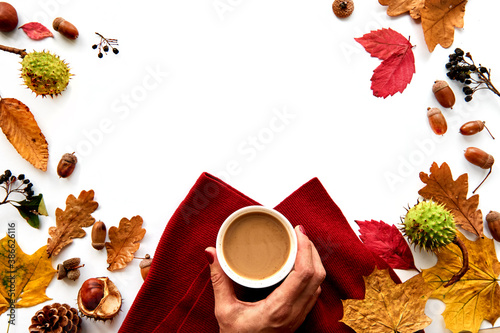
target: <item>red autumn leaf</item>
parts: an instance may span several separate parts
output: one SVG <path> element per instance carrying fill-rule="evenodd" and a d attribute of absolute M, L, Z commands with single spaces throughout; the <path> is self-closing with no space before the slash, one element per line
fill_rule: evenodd
<path fill-rule="evenodd" d="M 411 43 L 403 36 L 397 32 L 389 28 L 372 31 L 359 38 L 354 39 L 360 43 L 371 56 L 376 57 L 384 61 L 375 69 L 371 79 L 372 83 L 371 88 L 373 91 L 374 96 L 386 98 L 387 96 L 391 96 L 398 92 L 402 93 L 410 82 L 415 71 L 415 61 Z"/>
<path fill-rule="evenodd" d="M 382 258 L 394 269 L 401 269 L 408 270 L 413 269 L 417 270 L 412 253 L 408 245 L 403 236 L 396 226 L 388 224 L 382 221 L 370 220 L 372 221 L 354 221 L 359 225 L 360 237 L 364 244 L 373 252 Z"/>
<path fill-rule="evenodd" d="M 40 40 L 49 37 L 53 37 L 53 35 L 50 30 L 49 30 L 43 25 L 37 22 L 31 22 L 25 24 L 18 29 L 23 29 L 23 30 L 27 35 L 30 38 L 34 40 Z"/>

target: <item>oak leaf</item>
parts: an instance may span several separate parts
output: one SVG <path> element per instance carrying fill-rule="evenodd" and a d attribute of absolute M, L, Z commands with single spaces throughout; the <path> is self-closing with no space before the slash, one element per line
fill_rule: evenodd
<path fill-rule="evenodd" d="M 375 69 L 371 79 L 372 83 L 371 86 L 374 96 L 386 98 L 400 92 L 402 93 L 410 82 L 415 72 L 415 61 L 411 43 L 403 36 L 397 32 L 389 28 L 383 28 L 378 30 L 372 31 L 355 40 L 360 43 L 371 56 L 376 57 L 384 61 Z"/>
<path fill-rule="evenodd" d="M 57 256 L 64 247 L 71 243 L 73 238 L 83 238 L 87 233 L 81 228 L 92 226 L 96 219 L 90 215 L 98 208 L 98 203 L 93 200 L 94 196 L 94 190 L 82 191 L 77 199 L 74 195 L 68 195 L 66 202 L 66 208 L 64 211 L 58 207 L 55 212 L 56 220 L 56 227 L 50 227 L 48 232 L 51 238 L 48 239 L 47 252 L 49 256 Z"/>
<path fill-rule="evenodd" d="M 464 17 L 467 0 L 425 0 L 425 6 L 420 10 L 421 18 L 421 22 L 426 43 L 429 50 L 431 53 L 438 43 L 444 48 L 447 48 L 451 46 L 454 40 L 454 31 L 455 27 L 459 28 L 463 28 L 464 24 Z"/>
<path fill-rule="evenodd" d="M 43 171 L 47 171 L 47 164 L 49 155 L 47 142 L 34 117 L 27 106 L 18 100 L 11 98 L 2 98 L 0 101 L 0 126 L 4 134 L 20 155 L 35 167 Z"/>
<path fill-rule="evenodd" d="M 448 287 L 443 287 L 462 266 L 463 256 L 457 245 L 452 243 L 437 252 L 438 261 L 434 267 L 423 271 L 423 278 L 434 290 L 430 298 L 438 298 L 446 304 L 446 308 L 442 314 L 447 328 L 454 332 L 469 331 L 474 333 L 478 331 L 483 320 L 486 320 L 493 324 L 500 316 L 500 286 L 498 277 L 500 273 L 500 263 L 497 259 L 493 240 L 485 237 L 479 238 L 473 242 L 468 239 L 458 232 L 457 236 L 464 242 L 469 254 L 469 269 L 459 281 Z"/>
<path fill-rule="evenodd" d="M 430 175 L 420 171 L 420 180 L 427 185 L 417 192 L 426 199 L 434 201 L 443 204 L 453 214 L 455 222 L 458 226 L 467 231 L 475 234 L 481 238 L 483 235 L 483 219 L 481 210 L 477 209 L 479 202 L 479 195 L 474 195 L 467 199 L 468 189 L 468 174 L 462 174 L 454 182 L 451 171 L 447 163 L 443 163 L 440 167 L 434 162 L 430 169 Z"/>
<path fill-rule="evenodd" d="M 370 276 L 364 277 L 365 283 L 365 298 L 361 300 L 350 299 L 342 301 L 344 309 L 344 314 L 341 321 L 352 328 L 357 332 L 384 333 L 389 332 L 412 333 L 416 332 L 426 327 L 431 323 L 431 319 L 426 316 L 424 312 L 425 304 L 429 296 L 432 291 L 424 281 L 421 274 L 419 274 L 402 284 L 396 284 L 390 277 L 388 270 L 378 270 L 376 267 Z"/>
<path fill-rule="evenodd" d="M 360 227 L 360 238 L 366 246 L 373 252 L 382 258 L 394 269 L 401 269 L 408 270 L 413 269 L 418 270 L 415 266 L 413 255 L 408 244 L 399 230 L 395 225 L 390 225 L 382 221 L 370 220 L 372 221 L 355 221 Z"/>
<path fill-rule="evenodd" d="M 420 11 L 424 6 L 425 0 L 379 0 L 379 3 L 382 5 L 388 6 L 387 10 L 387 14 L 392 17 L 397 16 L 409 12 L 410 16 L 414 19 L 420 19 Z"/>
<path fill-rule="evenodd" d="M 107 262 L 109 265 L 107 269 L 113 271 L 126 267 L 129 262 L 133 260 L 134 254 L 140 247 L 140 242 L 143 238 L 147 230 L 142 228 L 143 220 L 141 216 L 134 216 L 129 220 L 126 218 L 122 218 L 119 224 L 119 227 L 111 227 L 108 234 L 110 241 L 105 243 L 107 254 Z"/>
<path fill-rule="evenodd" d="M 53 35 L 51 31 L 43 25 L 41 23 L 35 22 L 29 22 L 18 28 L 21 29 L 26 33 L 28 37 L 34 40 L 40 40 L 49 37 L 53 37 Z"/>
<path fill-rule="evenodd" d="M 29 307 L 42 303 L 51 299 L 45 294 L 47 286 L 51 281 L 56 271 L 52 266 L 51 261 L 48 257 L 46 251 L 46 246 L 39 248 L 36 252 L 31 255 L 25 254 L 14 239 L 7 235 L 7 236 L 0 240 L 0 265 L 2 268 L 0 271 L 0 314 L 15 306 L 16 308 Z"/>

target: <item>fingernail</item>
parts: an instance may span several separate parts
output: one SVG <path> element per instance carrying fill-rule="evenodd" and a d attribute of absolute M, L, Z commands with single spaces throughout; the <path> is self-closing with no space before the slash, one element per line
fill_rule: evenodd
<path fill-rule="evenodd" d="M 304 234 L 304 235 L 308 235 L 307 234 L 304 227 L 302 226 L 304 225 L 299 225 L 299 228 L 300 232 Z"/>
<path fill-rule="evenodd" d="M 206 249 L 205 251 L 205 255 L 207 260 L 210 265 L 213 264 L 214 260 L 214 258 L 213 254 Z"/>

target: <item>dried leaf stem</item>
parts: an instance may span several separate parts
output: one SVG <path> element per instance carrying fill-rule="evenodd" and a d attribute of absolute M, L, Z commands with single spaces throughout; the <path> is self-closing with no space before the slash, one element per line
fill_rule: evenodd
<path fill-rule="evenodd" d="M 463 256 L 462 267 L 457 273 L 453 275 L 451 279 L 444 285 L 444 287 L 448 287 L 457 282 L 465 275 L 469 268 L 469 258 L 467 249 L 464 244 L 462 240 L 461 240 L 457 237 L 455 237 L 453 243 L 458 246 L 461 251 Z"/>
<path fill-rule="evenodd" d="M 20 49 L 12 47 L 1 45 L 0 46 L 0 50 L 1 50 L 12 53 L 17 54 L 22 58 L 24 58 L 27 54 L 26 49 Z"/>

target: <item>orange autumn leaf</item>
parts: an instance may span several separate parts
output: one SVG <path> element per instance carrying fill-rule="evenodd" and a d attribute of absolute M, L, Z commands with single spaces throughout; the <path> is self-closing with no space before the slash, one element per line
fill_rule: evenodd
<path fill-rule="evenodd" d="M 17 99 L 9 98 L 2 98 L 0 101 L 0 126 L 4 134 L 20 155 L 35 167 L 43 171 L 47 171 L 48 153 L 48 144 L 35 119 L 28 107 Z"/>
<path fill-rule="evenodd" d="M 83 238 L 87 233 L 81 228 L 92 226 L 96 219 L 90 215 L 98 208 L 98 203 L 93 200 L 94 196 L 94 190 L 89 191 L 82 191 L 77 199 L 74 195 L 69 195 L 66 201 L 66 208 L 64 211 L 58 207 L 55 212 L 56 218 L 56 227 L 50 227 L 48 232 L 51 238 L 48 239 L 47 254 L 48 252 L 49 257 L 58 255 L 63 248 L 71 243 L 73 238 Z"/>
<path fill-rule="evenodd" d="M 420 11 L 424 6 L 425 0 L 379 0 L 379 3 L 382 5 L 388 6 L 387 11 L 388 16 L 397 16 L 402 14 L 408 12 L 413 19 L 420 19 Z"/>
<path fill-rule="evenodd" d="M 431 319 L 425 315 L 424 310 L 426 302 L 432 291 L 422 278 L 422 274 L 419 274 L 402 284 L 396 284 L 390 277 L 388 270 L 378 270 L 376 267 L 370 276 L 364 277 L 365 283 L 365 298 L 361 300 L 353 299 L 342 300 L 344 313 L 343 317 L 341 321 L 353 329 L 357 332 L 384 333 L 390 332 L 413 333 L 423 329 L 431 323 Z"/>
<path fill-rule="evenodd" d="M 494 241 L 485 237 L 479 238 L 474 242 L 467 239 L 461 233 L 456 234 L 464 243 L 468 251 L 469 263 L 469 269 L 459 281 L 448 287 L 443 287 L 462 266 L 463 256 L 457 245 L 451 243 L 436 253 L 438 260 L 435 266 L 424 270 L 422 274 L 424 279 L 434 291 L 430 297 L 438 299 L 444 302 L 446 307 L 442 315 L 447 326 L 453 333 L 464 332 L 477 332 L 484 319 L 494 324 L 500 316 L 500 287 L 499 283 L 500 263 L 497 258 Z"/>
<path fill-rule="evenodd" d="M 463 28 L 464 24 L 464 17 L 467 0 L 425 0 L 425 5 L 420 11 L 422 26 L 426 43 L 430 52 L 432 52 L 439 43 L 443 48 L 447 48 L 451 46 L 454 40 L 454 28 Z"/>
<path fill-rule="evenodd" d="M 481 238 L 483 235 L 483 219 L 481 210 L 477 209 L 479 202 L 479 195 L 474 195 L 467 199 L 468 189 L 468 174 L 460 175 L 454 182 L 451 171 L 448 165 L 444 162 L 440 167 L 434 162 L 430 169 L 430 175 L 420 171 L 420 178 L 426 185 L 417 193 L 426 199 L 434 201 L 443 204 L 453 214 L 455 222 L 458 226 L 465 230 L 475 234 Z"/>
<path fill-rule="evenodd" d="M 56 272 L 46 252 L 46 246 L 41 247 L 34 253 L 30 255 L 24 253 L 16 241 L 8 235 L 0 240 L 0 272 L 0 315 L 13 306 L 17 308 L 30 307 L 52 299 L 46 295 L 46 289 L 53 278 Z M 14 253 L 15 259 L 11 259 Z"/>
<path fill-rule="evenodd" d="M 111 227 L 108 234 L 110 241 L 105 243 L 107 254 L 107 262 L 109 265 L 107 269 L 113 271 L 126 267 L 129 262 L 133 260 L 134 254 L 140 247 L 140 242 L 143 238 L 147 230 L 142 228 L 143 219 L 139 216 L 134 216 L 132 219 L 122 218 L 119 224 L 119 227 Z"/>

